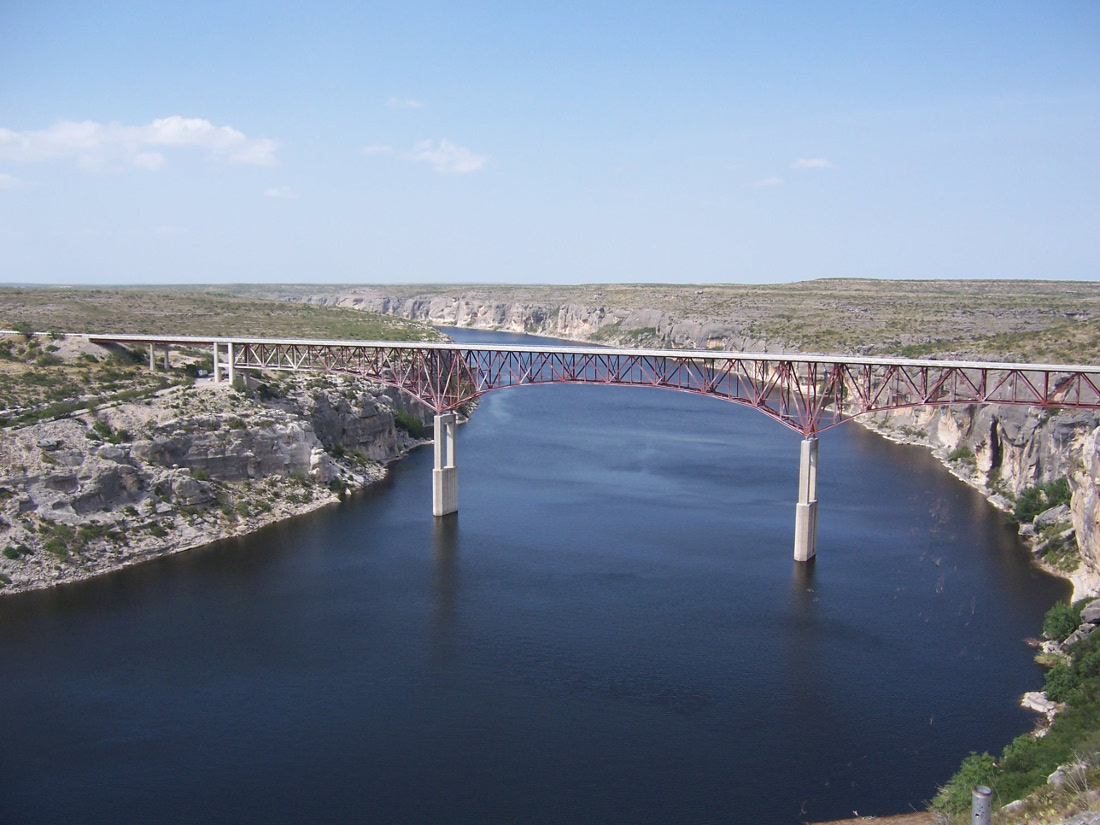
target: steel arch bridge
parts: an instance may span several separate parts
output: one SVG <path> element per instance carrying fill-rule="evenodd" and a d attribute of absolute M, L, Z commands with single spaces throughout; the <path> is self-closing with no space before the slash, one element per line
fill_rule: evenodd
<path fill-rule="evenodd" d="M 496 389 L 528 385 L 562 383 L 652 387 L 710 396 L 756 409 L 806 438 L 861 415 L 920 406 L 991 404 L 1073 409 L 1100 410 L 1100 366 L 1062 365 L 881 358 L 846 355 L 822 355 L 673 350 L 620 349 L 596 347 L 532 347 L 445 343 L 421 343 L 116 335 L 86 335 L 90 341 L 144 344 L 153 347 L 185 346 L 213 348 L 219 370 L 321 371 L 360 376 L 405 392 L 441 415 Z"/>
<path fill-rule="evenodd" d="M 238 370 L 316 371 L 360 376 L 407 393 L 436 412 L 433 514 L 442 515 L 457 511 L 457 480 L 455 460 L 455 410 L 491 391 L 518 386 L 561 383 L 659 388 L 713 397 L 753 408 L 803 436 L 795 535 L 795 560 L 807 561 L 815 555 L 817 434 L 861 415 L 921 406 L 990 404 L 1100 411 L 1100 366 L 1064 365 L 886 358 L 846 355 L 633 349 L 570 346 L 540 347 L 425 342 L 347 341 L 103 334 L 82 336 L 93 342 L 144 345 L 149 348 L 150 368 L 155 368 L 155 350 L 163 348 L 166 365 L 170 346 L 211 347 L 216 382 L 224 369 L 231 382 Z"/>

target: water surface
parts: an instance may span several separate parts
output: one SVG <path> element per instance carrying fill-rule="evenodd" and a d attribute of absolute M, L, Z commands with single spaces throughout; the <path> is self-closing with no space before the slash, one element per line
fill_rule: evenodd
<path fill-rule="evenodd" d="M 970 750 L 996 749 L 1032 724 L 1017 695 L 1042 683 L 1022 638 L 1037 633 L 1043 611 L 1068 588 L 1034 570 L 1005 518 L 918 448 L 894 445 L 851 424 L 823 434 L 820 447 L 818 560 L 808 567 L 791 561 L 799 438 L 758 413 L 716 400 L 665 391 L 546 385 L 490 393 L 458 437 L 460 513 L 440 520 L 430 516 L 430 447 L 395 465 L 390 480 L 342 504 L 255 534 L 73 586 L 0 600 L 0 679 L 4 700 L 0 777 L 0 821 L 26 823 L 262 823 L 289 822 L 468 823 L 784 823 L 918 808 Z"/>

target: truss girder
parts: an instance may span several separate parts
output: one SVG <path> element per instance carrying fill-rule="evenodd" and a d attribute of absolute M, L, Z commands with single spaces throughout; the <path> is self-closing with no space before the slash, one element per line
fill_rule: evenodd
<path fill-rule="evenodd" d="M 635 351 L 594 348 L 533 348 L 431 343 L 422 345 L 391 342 L 344 342 L 112 335 L 88 336 L 88 340 L 143 344 L 218 347 L 232 343 L 233 367 L 254 370 L 335 372 L 362 376 L 408 393 L 438 413 L 453 410 L 488 392 L 513 386 L 561 383 L 656 387 L 710 396 L 752 407 L 807 437 L 857 416 L 916 406 L 991 404 L 1100 410 L 1100 367 L 1039 365 L 863 358 L 856 356 L 810 356 L 728 352 Z"/>

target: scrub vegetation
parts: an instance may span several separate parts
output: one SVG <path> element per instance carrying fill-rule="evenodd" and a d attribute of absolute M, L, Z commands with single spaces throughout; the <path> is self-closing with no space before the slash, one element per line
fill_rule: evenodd
<path fill-rule="evenodd" d="M 972 786 L 983 784 L 994 790 L 995 807 L 1022 800 L 997 814 L 996 821 L 1005 825 L 1060 822 L 1071 815 L 1100 806 L 1100 634 L 1088 634 L 1092 626 L 1087 624 L 1080 633 L 1082 609 L 1093 599 L 1084 599 L 1072 604 L 1058 603 L 1047 612 L 1042 630 L 1054 652 L 1041 654 L 1036 659 L 1051 668 L 1046 673 L 1044 690 L 1050 700 L 1065 704 L 1045 730 L 1016 737 L 997 758 L 988 753 L 973 753 L 963 761 L 957 773 L 940 789 L 930 806 L 946 824 L 969 822 Z"/>
<path fill-rule="evenodd" d="M 180 287 L 156 288 L 0 288 L 0 321 L 6 328 L 24 332 L 161 334 L 176 335 L 342 339 L 349 340 L 423 340 L 440 338 L 430 327 L 406 320 L 348 309 L 284 300 L 277 295 L 235 294 L 231 288 L 217 289 Z"/>
<path fill-rule="evenodd" d="M 988 280 L 881 280 L 836 278 L 785 284 L 616 284 L 565 286 L 536 286 L 406 285 L 366 287 L 351 285 L 267 286 L 233 287 L 234 293 L 244 296 L 283 297 L 299 300 L 332 300 L 333 296 L 384 296 L 398 301 L 428 297 L 457 298 L 542 306 L 548 318 L 556 319 L 564 306 L 661 311 L 674 321 L 697 321 L 728 326 L 737 336 L 793 346 L 804 352 L 846 352 L 919 358 L 946 357 L 1075 364 L 1100 362 L 1100 283 L 1086 282 Z M 647 346 L 668 346 L 649 319 L 632 326 L 596 333 L 603 338 L 634 336 L 632 343 Z"/>

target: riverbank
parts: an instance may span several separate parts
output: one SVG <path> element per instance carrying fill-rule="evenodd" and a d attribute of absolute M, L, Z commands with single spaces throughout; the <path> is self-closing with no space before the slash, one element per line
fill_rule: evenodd
<path fill-rule="evenodd" d="M 334 503 L 387 477 L 386 466 L 424 442 L 424 413 L 394 392 L 348 376 L 279 377 L 236 387 L 203 380 L 182 384 L 141 399 L 0 432 L 0 464 L 7 469 L 0 481 L 0 596 L 85 580 L 147 561 L 246 534 Z"/>

